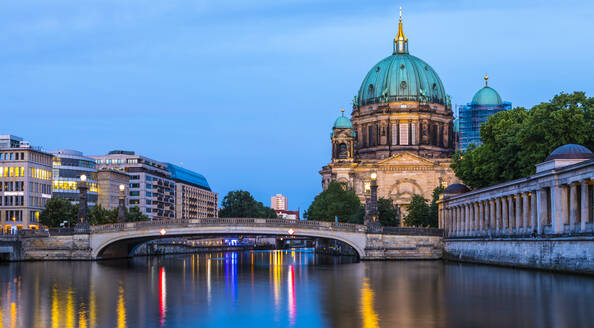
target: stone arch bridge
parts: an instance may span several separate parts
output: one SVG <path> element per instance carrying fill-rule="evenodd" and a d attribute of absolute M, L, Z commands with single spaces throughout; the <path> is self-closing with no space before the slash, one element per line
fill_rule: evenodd
<path fill-rule="evenodd" d="M 382 232 L 369 232 L 365 225 L 329 222 L 250 218 L 203 218 L 205 219 L 149 221 L 111 224 L 90 227 L 85 231 L 56 234 L 44 237 L 23 238 L 24 259 L 71 259 L 92 260 L 128 256 L 135 246 L 148 241 L 165 237 L 175 237 L 209 235 L 232 235 L 236 234 L 249 235 L 293 236 L 301 237 L 324 238 L 341 241 L 351 246 L 362 260 L 387 259 L 439 259 L 442 255 L 442 229 L 384 228 Z"/>

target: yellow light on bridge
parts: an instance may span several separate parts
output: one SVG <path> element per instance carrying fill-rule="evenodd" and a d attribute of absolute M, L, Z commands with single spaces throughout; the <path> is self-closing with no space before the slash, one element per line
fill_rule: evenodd
<path fill-rule="evenodd" d="M 165 229 L 161 229 L 160 232 L 161 235 L 165 235 L 166 234 L 166 230 Z"/>

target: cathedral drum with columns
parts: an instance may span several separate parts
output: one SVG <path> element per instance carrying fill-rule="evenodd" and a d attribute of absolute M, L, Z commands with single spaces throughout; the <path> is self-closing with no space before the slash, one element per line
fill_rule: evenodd
<path fill-rule="evenodd" d="M 371 173 L 377 173 L 378 197 L 390 199 L 404 213 L 414 194 L 419 194 L 431 200 L 433 190 L 438 186 L 445 186 L 458 182 L 450 165 L 455 146 L 454 142 L 453 123 L 454 118 L 450 100 L 438 75 L 426 62 L 410 54 L 408 50 L 408 40 L 405 36 L 401 16 L 398 28 L 398 32 L 394 42 L 393 54 L 373 66 L 367 74 L 353 103 L 353 108 L 350 120 L 343 114 L 335 122 L 331 132 L 332 152 L 332 161 L 320 171 L 323 188 L 326 189 L 330 181 L 344 182 L 352 187 L 361 200 L 365 200 L 365 185 L 370 183 Z"/>

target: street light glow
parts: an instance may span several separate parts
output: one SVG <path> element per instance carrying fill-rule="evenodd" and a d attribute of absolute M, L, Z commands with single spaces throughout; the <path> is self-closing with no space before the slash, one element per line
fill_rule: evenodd
<path fill-rule="evenodd" d="M 376 180 L 377 176 L 378 175 L 374 172 L 372 173 L 371 174 L 371 178 L 372 180 Z"/>
<path fill-rule="evenodd" d="M 125 189 L 125 185 L 124 184 L 120 184 L 119 186 L 119 190 L 123 192 Z"/>
<path fill-rule="evenodd" d="M 83 174 L 83 175 L 80 176 L 80 180 L 83 182 L 86 182 L 87 178 L 87 176 Z"/>
<path fill-rule="evenodd" d="M 165 235 L 166 234 L 166 230 L 165 229 L 161 229 L 160 232 L 161 235 Z"/>

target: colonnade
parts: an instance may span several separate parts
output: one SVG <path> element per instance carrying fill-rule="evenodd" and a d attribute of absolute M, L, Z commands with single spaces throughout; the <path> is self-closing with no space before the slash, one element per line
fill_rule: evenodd
<path fill-rule="evenodd" d="M 531 188 L 527 186 L 523 188 L 521 183 L 513 188 L 517 192 L 506 192 L 509 188 L 500 191 L 490 190 L 483 193 L 472 193 L 465 198 L 464 194 L 451 200 L 446 197 L 440 205 L 440 226 L 445 230 L 446 236 L 456 237 L 461 236 L 533 235 L 550 234 L 565 234 L 594 232 L 592 194 L 592 179 L 583 179 L 563 184 L 555 184 L 551 186 Z"/>

